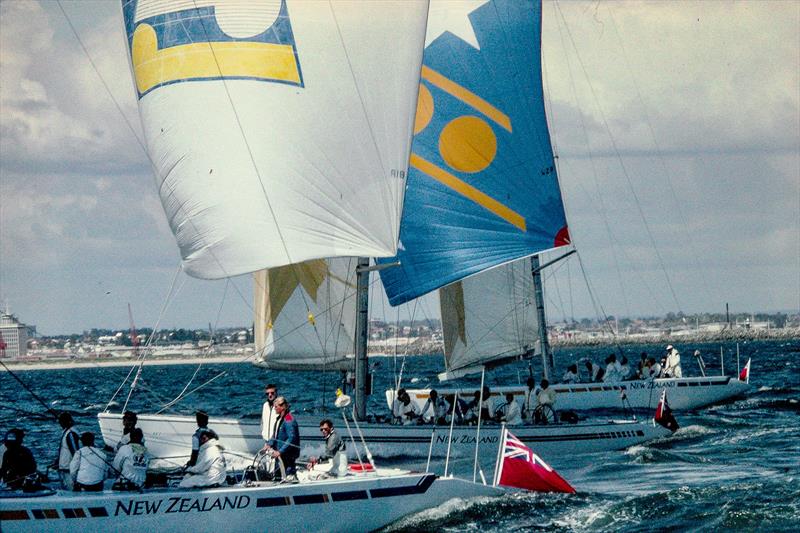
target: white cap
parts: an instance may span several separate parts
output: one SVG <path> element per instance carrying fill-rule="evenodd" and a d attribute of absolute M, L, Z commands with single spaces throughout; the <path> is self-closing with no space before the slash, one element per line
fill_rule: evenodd
<path fill-rule="evenodd" d="M 673 349 L 673 346 L 671 345 L 667 345 L 666 350 L 668 351 Z"/>

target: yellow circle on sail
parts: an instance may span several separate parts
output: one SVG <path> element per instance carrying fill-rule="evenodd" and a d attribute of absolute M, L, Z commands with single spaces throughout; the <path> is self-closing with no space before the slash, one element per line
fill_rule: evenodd
<path fill-rule="evenodd" d="M 462 116 L 451 121 L 442 130 L 439 140 L 439 150 L 442 157 L 449 166 L 459 171 L 473 173 L 481 171 L 491 164 L 495 157 L 497 149 L 497 139 L 490 125 L 480 118 L 473 116 Z"/>
<path fill-rule="evenodd" d="M 414 134 L 416 135 L 427 127 L 433 115 L 434 107 L 433 99 L 429 89 L 425 85 L 420 84 L 414 127 Z"/>

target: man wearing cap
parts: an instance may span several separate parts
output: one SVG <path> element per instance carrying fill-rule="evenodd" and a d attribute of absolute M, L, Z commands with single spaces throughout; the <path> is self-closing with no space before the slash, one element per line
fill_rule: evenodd
<path fill-rule="evenodd" d="M 680 354 L 672 345 L 668 345 L 666 349 L 667 354 L 665 367 L 664 370 L 665 377 L 682 378 L 682 372 L 680 362 Z"/>
<path fill-rule="evenodd" d="M 16 428 L 8 431 L 5 436 L 4 443 L 6 448 L 0 467 L 0 481 L 4 482 L 10 489 L 17 490 L 23 488 L 25 481 L 28 476 L 35 476 L 37 469 L 36 462 L 30 450 L 21 444 L 24 437 L 24 431 Z"/>

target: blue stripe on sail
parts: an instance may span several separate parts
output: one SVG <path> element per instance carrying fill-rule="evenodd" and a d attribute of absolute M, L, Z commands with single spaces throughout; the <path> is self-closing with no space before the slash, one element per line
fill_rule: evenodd
<path fill-rule="evenodd" d="M 544 107 L 541 72 L 541 4 L 537 1 L 493 0 L 468 15 L 480 46 L 479 50 L 447 31 L 426 47 L 416 128 L 401 226 L 399 256 L 377 262 L 401 261 L 401 266 L 379 271 L 391 305 L 397 305 L 462 278 L 503 263 L 568 243 L 565 214 L 558 184 Z"/>

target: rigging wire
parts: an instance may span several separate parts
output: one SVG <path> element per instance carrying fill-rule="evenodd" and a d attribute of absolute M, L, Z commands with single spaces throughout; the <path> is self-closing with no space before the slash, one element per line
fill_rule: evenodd
<path fill-rule="evenodd" d="M 663 170 L 664 176 L 677 212 L 694 260 L 695 266 L 701 277 L 702 281 L 701 287 L 706 296 L 706 301 L 713 301 L 708 289 L 710 285 L 707 278 L 705 269 L 701 267 L 698 252 L 687 223 L 685 215 L 677 196 L 662 150 L 657 138 L 650 116 L 649 111 L 635 77 L 626 49 L 620 35 L 613 13 L 613 7 L 609 5 L 608 10 L 611 23 L 620 46 L 625 64 L 630 74 L 640 105 L 643 110 L 646 123 L 659 161 Z"/>
<path fill-rule="evenodd" d="M 52 414 L 55 419 L 58 420 L 58 413 L 54 410 L 39 396 L 14 372 L 0 359 L 0 364 L 26 391 L 46 409 L 48 413 Z"/>
<path fill-rule="evenodd" d="M 630 315 L 630 308 L 627 295 L 623 281 L 618 257 L 613 252 L 614 245 L 621 249 L 621 245 L 614 238 L 607 212 L 608 213 L 599 184 L 597 165 L 588 135 L 588 130 L 585 119 L 585 114 L 581 108 L 571 64 L 561 25 L 556 15 L 556 26 L 558 30 L 561 44 L 564 51 L 564 59 L 574 102 L 579 111 L 578 115 L 581 122 L 581 131 L 588 152 L 593 182 L 596 191 L 595 195 L 589 194 L 584 188 L 582 181 L 576 181 L 589 199 L 595 197 L 599 200 L 601 214 L 612 251 L 611 255 L 616 269 L 618 283 L 626 310 Z M 555 128 L 555 119 L 550 122 Z M 571 235 L 573 242 L 575 242 L 575 237 Z"/>
<path fill-rule="evenodd" d="M 647 234 L 651 245 L 657 258 L 674 302 L 679 311 L 681 308 L 670 277 L 666 269 L 665 264 L 648 223 L 639 199 L 632 182 L 631 178 L 612 133 L 595 88 L 590 79 L 585 65 L 578 51 L 578 49 L 560 6 L 556 1 L 555 6 L 564 24 L 564 26 L 577 58 L 585 77 L 596 106 L 600 114 L 600 118 L 608 135 L 609 139 L 629 189 L 633 198 Z"/>
<path fill-rule="evenodd" d="M 138 382 L 142 372 L 144 363 L 155 336 L 158 326 L 174 296 L 173 291 L 175 287 L 175 283 L 182 269 L 179 265 L 173 278 L 167 297 L 163 303 L 154 327 L 146 343 L 142 350 L 142 354 L 139 358 L 138 368 L 133 380 L 125 402 L 122 411 L 125 411 Z M 114 397 L 109 401 L 113 401 Z M 182 281 L 181 288 L 183 283 Z"/>

